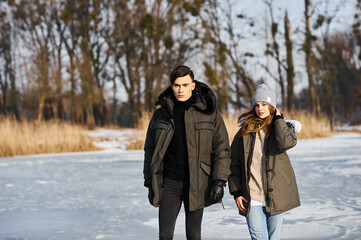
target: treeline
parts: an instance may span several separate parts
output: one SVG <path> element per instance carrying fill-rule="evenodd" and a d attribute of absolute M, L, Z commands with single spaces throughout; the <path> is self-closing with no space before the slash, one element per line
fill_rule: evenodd
<path fill-rule="evenodd" d="M 344 27 L 344 31 L 333 32 L 332 24 L 338 20 L 338 11 L 344 6 L 342 0 L 334 8 L 320 11 L 323 1 L 305 0 L 304 19 L 296 31 L 291 31 L 291 24 L 286 11 L 281 13 L 283 17 L 277 19 L 273 0 L 262 0 L 267 12 L 265 23 L 238 11 L 234 1 L 206 0 L 157 0 L 153 1 L 135 0 L 130 1 L 92 0 L 9 0 L 0 2 L 0 115 L 13 117 L 19 120 L 23 118 L 45 120 L 58 119 L 85 124 L 92 129 L 95 125 L 118 124 L 135 126 L 143 113 L 154 110 L 154 104 L 158 95 L 168 84 L 168 76 L 171 69 L 179 64 L 187 64 L 201 74 L 201 80 L 209 83 L 217 95 L 221 110 L 248 108 L 258 81 L 276 82 L 280 93 L 282 106 L 290 111 L 304 109 L 316 115 L 326 114 L 332 129 L 335 121 L 360 117 L 361 89 L 360 71 L 361 63 L 361 1 L 355 2 L 356 13 L 353 17 L 353 25 Z M 261 53 L 244 47 L 247 42 L 259 42 L 264 49 Z M 302 83 L 306 86 L 299 94 L 295 94 L 295 82 Z M 295 64 L 295 59 L 302 59 L 302 63 Z M 259 77 L 259 71 L 264 72 L 263 76 Z"/>

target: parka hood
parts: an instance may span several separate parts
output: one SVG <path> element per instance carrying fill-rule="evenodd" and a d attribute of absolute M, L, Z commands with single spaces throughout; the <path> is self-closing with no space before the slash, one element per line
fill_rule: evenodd
<path fill-rule="evenodd" d="M 192 93 L 194 97 L 194 102 L 192 106 L 195 110 L 209 115 L 215 112 L 216 108 L 217 108 L 216 103 L 216 97 L 212 90 L 204 83 L 194 80 L 196 84 L 195 88 Z M 174 94 L 172 89 L 170 85 L 167 89 L 160 94 L 157 101 L 156 101 L 155 105 L 160 105 L 164 110 L 167 115 L 172 119 L 174 103 L 172 99 Z"/>

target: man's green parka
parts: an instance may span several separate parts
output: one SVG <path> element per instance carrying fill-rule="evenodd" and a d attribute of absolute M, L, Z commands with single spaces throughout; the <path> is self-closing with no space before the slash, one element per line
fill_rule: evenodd
<path fill-rule="evenodd" d="M 189 189 L 189 210 L 192 211 L 203 208 L 211 204 L 209 199 L 212 185 L 212 181 L 217 180 L 227 181 L 230 173 L 230 149 L 227 131 L 221 115 L 216 107 L 216 99 L 214 94 L 206 84 L 196 81 L 196 86 L 192 94 L 194 97 L 194 103 L 185 114 L 185 127 L 188 156 L 190 184 Z M 149 124 L 145 143 L 144 174 L 144 185 L 149 188 L 149 200 L 152 205 L 158 207 L 160 204 L 163 192 L 163 168 L 164 164 L 163 159 L 174 132 L 173 110 L 174 104 L 171 98 L 171 94 L 174 94 L 170 86 L 159 96 L 156 105 L 162 106 L 155 111 Z"/>

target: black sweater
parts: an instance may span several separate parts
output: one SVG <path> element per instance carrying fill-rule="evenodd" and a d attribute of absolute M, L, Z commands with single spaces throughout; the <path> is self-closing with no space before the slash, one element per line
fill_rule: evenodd
<path fill-rule="evenodd" d="M 185 113 L 193 103 L 193 94 L 187 101 L 183 102 L 178 101 L 175 97 L 171 97 L 174 103 L 173 117 L 174 119 L 175 129 L 174 134 L 164 157 L 164 176 L 170 179 L 180 181 L 189 181 L 189 171 L 188 158 L 186 138 L 185 125 Z"/>

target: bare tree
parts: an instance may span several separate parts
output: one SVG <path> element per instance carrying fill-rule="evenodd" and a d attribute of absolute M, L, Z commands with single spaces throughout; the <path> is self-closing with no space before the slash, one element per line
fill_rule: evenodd
<path fill-rule="evenodd" d="M 113 25 L 117 27 L 110 32 L 108 38 L 109 42 L 108 44 L 113 57 L 115 71 L 114 76 L 119 79 L 127 94 L 128 104 L 132 113 L 132 126 L 136 125 L 138 120 L 142 113 L 142 110 L 151 111 L 155 108 L 154 103 L 159 94 L 168 83 L 168 74 L 172 68 L 179 64 L 184 64 L 198 48 L 199 44 L 196 27 L 197 23 L 196 17 L 201 6 L 191 5 L 186 1 L 176 1 L 172 2 L 160 1 L 148 2 L 137 1 L 132 3 L 115 3 L 111 6 L 115 14 Z"/>
<path fill-rule="evenodd" d="M 69 96 L 70 100 L 69 104 L 70 112 L 70 118 L 72 122 L 77 122 L 82 121 L 83 114 L 80 113 L 76 110 L 81 108 L 77 99 L 76 89 L 78 84 L 76 78 L 76 64 L 80 42 L 80 21 L 78 21 L 78 12 L 81 6 L 77 1 L 66 1 L 62 6 L 61 13 L 60 11 L 59 17 L 56 22 L 57 27 L 59 31 L 59 35 L 68 56 L 67 72 L 69 73 L 70 88 L 67 95 Z"/>
<path fill-rule="evenodd" d="M 287 66 L 286 70 L 287 74 L 287 110 L 289 111 L 293 111 L 295 106 L 294 82 L 295 75 L 294 71 L 293 56 L 293 49 L 291 35 L 290 27 L 290 23 L 288 17 L 287 11 L 285 11 L 284 23 L 285 27 L 285 43 L 287 51 Z"/>
<path fill-rule="evenodd" d="M 34 73 L 32 77 L 34 78 L 37 86 L 38 98 L 38 120 L 44 119 L 48 120 L 54 117 L 53 96 L 51 85 L 52 78 L 50 70 L 52 62 L 51 61 L 51 37 L 53 25 L 52 26 L 50 11 L 50 3 L 39 0 L 34 1 L 22 1 L 12 2 L 13 13 L 15 25 L 18 29 L 22 29 L 19 33 L 28 50 L 31 52 L 31 58 L 34 65 Z"/>
<path fill-rule="evenodd" d="M 330 38 L 330 31 L 331 25 L 335 20 L 338 12 L 345 2 L 343 1 L 338 2 L 333 10 L 330 7 L 330 0 L 323 1 L 324 10 L 319 14 L 315 24 L 313 26 L 315 30 L 321 30 L 321 41 L 316 43 L 316 48 L 319 55 L 317 62 L 317 66 L 316 76 L 321 80 L 321 84 L 320 88 L 325 92 L 325 107 L 331 130 L 334 130 L 335 120 L 335 92 L 337 92 L 337 89 L 335 89 L 335 85 L 337 73 L 337 68 L 334 63 L 341 60 L 330 48 L 329 44 Z M 335 58 L 331 57 L 335 55 Z"/>
<path fill-rule="evenodd" d="M 3 4 L 4 5 L 0 5 L 0 86 L 1 90 L 0 107 L 0 114 L 3 114 L 7 116 L 12 115 L 18 120 L 20 120 L 20 116 L 17 103 L 19 94 L 16 88 L 15 80 L 15 64 L 14 57 L 15 42 L 14 30 L 9 19 L 11 19 L 10 14 L 7 8 L 7 5 Z"/>
<path fill-rule="evenodd" d="M 57 23 L 60 37 L 69 57 L 68 71 L 70 74 L 70 81 L 71 85 L 70 92 L 70 99 L 71 117 L 72 121 L 86 121 L 89 127 L 93 127 L 94 124 L 101 125 L 107 124 L 108 120 L 107 108 L 104 96 L 104 87 L 106 82 L 110 79 L 106 69 L 109 57 L 109 54 L 106 37 L 106 33 L 110 27 L 107 23 L 108 7 L 108 2 L 99 0 L 89 1 L 72 1 L 65 1 Z M 77 94 L 78 81 L 76 79 L 78 75 L 80 80 L 81 94 Z"/>
<path fill-rule="evenodd" d="M 223 105 L 227 105 L 228 101 L 238 109 L 249 106 L 253 93 L 256 87 L 255 81 L 251 75 L 247 73 L 244 65 L 247 61 L 247 57 L 252 58 L 253 54 L 249 52 L 242 52 L 241 44 L 246 35 L 239 34 L 237 30 L 240 26 L 235 24 L 232 10 L 233 6 L 230 1 L 222 2 L 214 0 L 205 5 L 204 14 L 202 17 L 202 24 L 205 29 L 204 39 L 203 41 L 205 46 L 210 48 L 205 48 L 206 55 L 206 59 L 203 64 L 205 68 L 205 74 L 212 87 L 216 89 L 216 92 L 221 102 L 224 109 L 228 109 Z M 246 25 L 252 28 L 254 25 L 254 21 L 243 14 L 238 14 L 236 19 L 245 21 Z"/>
<path fill-rule="evenodd" d="M 312 14 L 310 12 L 310 4 L 311 6 L 310 0 L 305 0 L 305 13 L 304 11 L 305 17 L 305 40 L 303 46 L 303 50 L 305 53 L 306 70 L 307 72 L 309 86 L 310 108 L 311 112 L 317 115 L 318 117 L 319 113 L 319 105 L 316 93 L 316 86 L 314 80 L 313 73 L 314 75 L 313 64 L 313 54 L 312 49 L 314 38 L 312 35 L 310 27 L 310 19 Z"/>
<path fill-rule="evenodd" d="M 263 0 L 263 1 L 267 6 L 270 14 L 271 24 L 271 31 L 272 41 L 269 45 L 268 43 L 267 46 L 266 54 L 272 57 L 277 63 L 277 74 L 276 78 L 272 73 L 271 75 L 276 81 L 279 85 L 281 89 L 281 93 L 282 103 L 283 106 L 286 106 L 286 92 L 283 74 L 282 69 L 286 68 L 283 63 L 280 52 L 280 46 L 278 43 L 277 39 L 278 27 L 278 23 L 275 22 L 273 10 L 273 0 Z M 270 74 L 271 72 L 267 67 L 266 71 Z"/>

